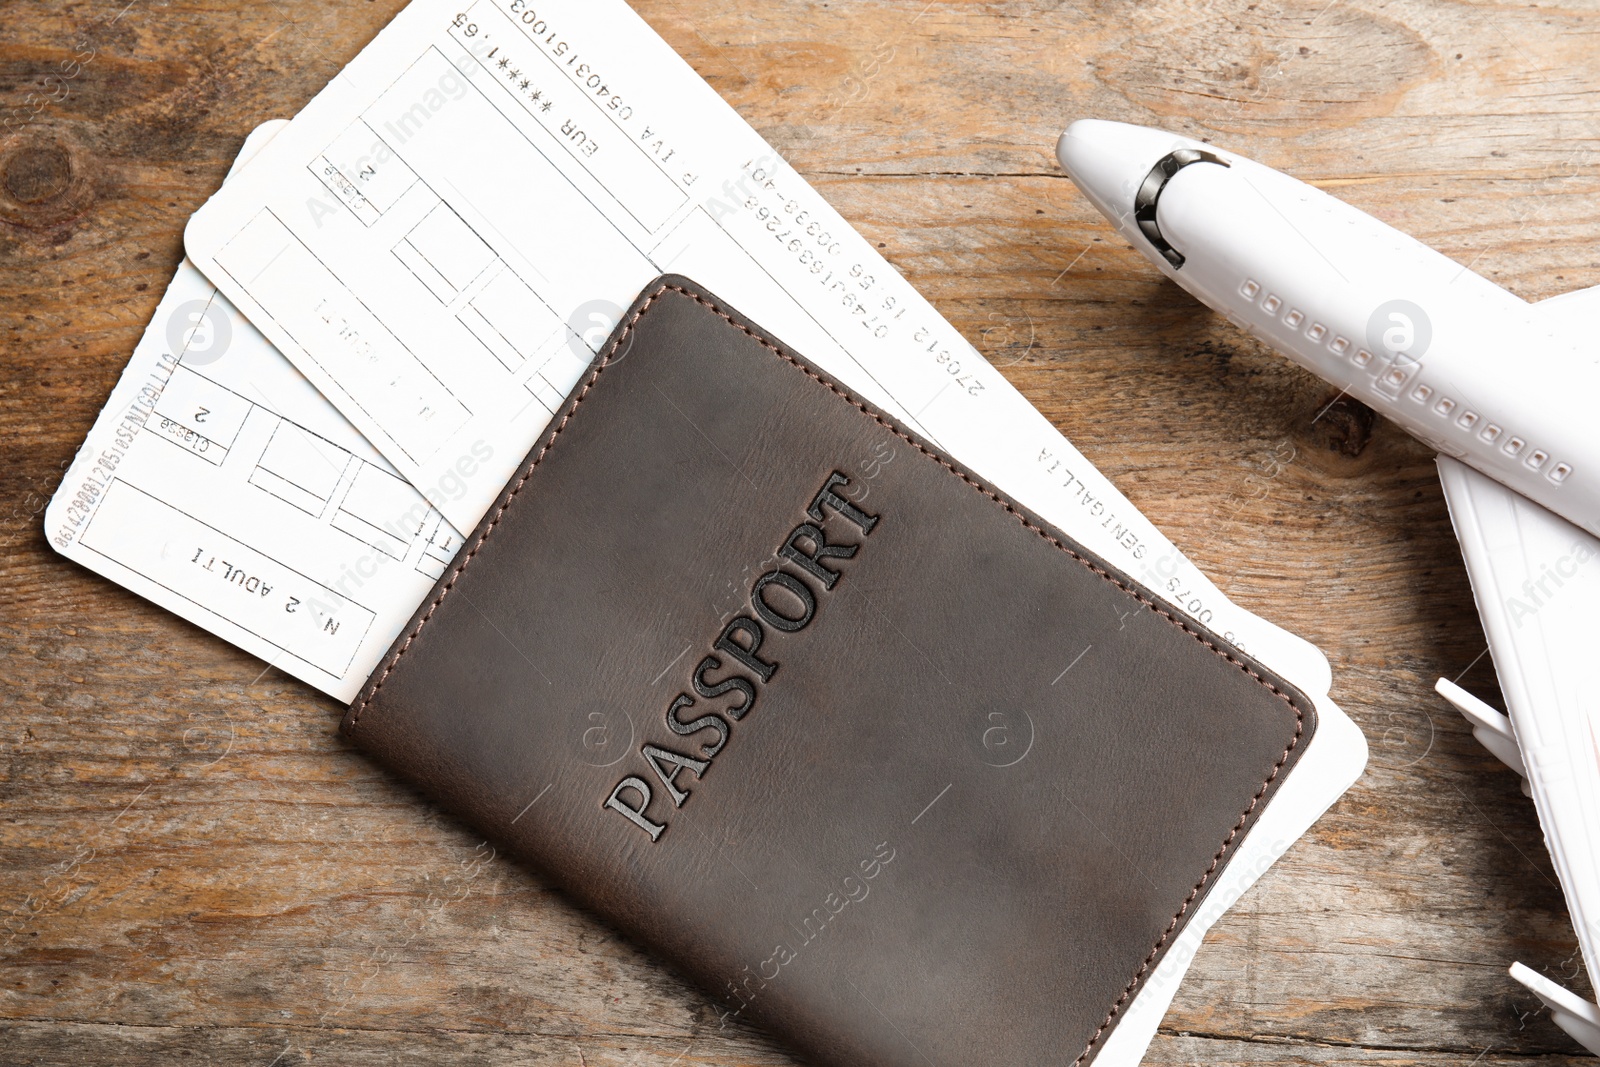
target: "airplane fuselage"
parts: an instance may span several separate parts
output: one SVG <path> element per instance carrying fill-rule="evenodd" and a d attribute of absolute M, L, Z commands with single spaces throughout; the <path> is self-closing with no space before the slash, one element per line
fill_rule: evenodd
<path fill-rule="evenodd" d="M 1390 418 L 1417 437 L 1589 530 L 1600 534 L 1600 343 L 1372 216 L 1281 172 L 1195 142 L 1186 142 L 1221 162 L 1191 160 L 1160 181 L 1146 182 L 1145 226 L 1117 203 L 1131 188 L 1085 190 L 1136 248 L 1185 289 L 1270 346 Z M 1160 187 L 1151 209 L 1149 189 Z"/>

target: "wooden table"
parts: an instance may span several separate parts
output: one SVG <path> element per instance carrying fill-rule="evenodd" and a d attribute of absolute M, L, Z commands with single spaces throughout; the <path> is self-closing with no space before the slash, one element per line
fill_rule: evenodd
<path fill-rule="evenodd" d="M 1079 115 L 1154 123 L 1221 142 L 1333 191 L 1531 299 L 1600 282 L 1600 3 L 1530 6 L 1392 0 L 768 1 L 636 0 L 639 11 L 1234 599 L 1322 645 L 1335 667 L 1334 693 L 1373 743 L 1367 776 L 1215 927 L 1151 1049 L 1148 1063 L 1558 1063 L 1578 1050 L 1504 971 L 1517 958 L 1563 979 L 1581 975 L 1576 945 L 1529 800 L 1430 688 L 1440 674 L 1499 699 L 1429 450 L 1205 311 L 1124 245 L 1057 170 L 1050 151 L 1060 127 Z M 292 115 L 395 14 L 401 2 L 0 0 L 0 106 L 32 119 L 0 141 L 0 448 L 0 1064 L 95 1064 L 716 1064 L 793 1062 L 751 1030 L 719 1031 L 709 1002 L 407 790 L 336 738 L 336 703 L 51 553 L 39 516 L 180 259 L 183 222 L 217 186 L 246 132 L 263 119 Z"/>

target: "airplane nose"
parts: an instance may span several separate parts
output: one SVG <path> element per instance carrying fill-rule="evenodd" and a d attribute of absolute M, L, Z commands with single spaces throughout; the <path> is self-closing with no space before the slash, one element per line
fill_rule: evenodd
<path fill-rule="evenodd" d="M 1058 139 L 1057 158 L 1068 175 L 1091 202 L 1128 237 L 1138 232 L 1134 219 L 1136 199 L 1140 186 L 1155 165 L 1169 154 L 1179 149 L 1207 150 L 1207 146 L 1198 141 L 1165 131 L 1112 121 L 1086 119 L 1073 122 Z"/>

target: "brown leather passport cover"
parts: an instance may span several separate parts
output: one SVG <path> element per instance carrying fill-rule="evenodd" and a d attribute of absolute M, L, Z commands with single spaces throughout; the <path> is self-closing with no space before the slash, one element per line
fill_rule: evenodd
<path fill-rule="evenodd" d="M 1306 697 L 862 401 L 690 280 L 668 275 L 649 286 L 350 709 L 342 727 L 354 740 L 706 988 L 721 1019 L 757 1020 L 821 1064 L 1082 1064 L 1091 1060 L 1302 752 L 1316 724 Z"/>

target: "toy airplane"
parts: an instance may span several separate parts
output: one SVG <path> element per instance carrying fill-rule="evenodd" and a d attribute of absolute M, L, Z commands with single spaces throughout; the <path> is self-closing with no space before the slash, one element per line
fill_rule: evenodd
<path fill-rule="evenodd" d="M 1509 713 L 1509 719 L 1443 679 L 1436 688 L 1472 722 L 1475 734 L 1499 758 L 1526 776 L 1592 980 L 1600 984 L 1600 613 L 1600 385 L 1600 286 L 1531 304 L 1356 208 L 1271 168 L 1185 137 L 1133 125 L 1089 120 L 1074 123 L 1058 141 L 1057 156 L 1073 181 L 1129 242 L 1183 288 L 1295 362 L 1369 405 L 1436 449 L 1442 482 Z M 1600 1055 L 1600 1009 L 1518 963 L 1511 975 L 1545 1000 L 1559 1026 Z"/>

